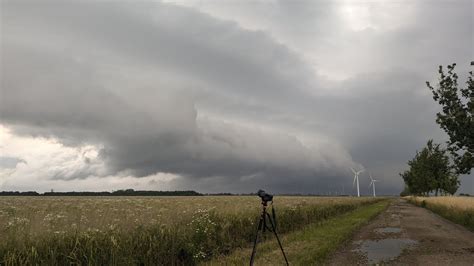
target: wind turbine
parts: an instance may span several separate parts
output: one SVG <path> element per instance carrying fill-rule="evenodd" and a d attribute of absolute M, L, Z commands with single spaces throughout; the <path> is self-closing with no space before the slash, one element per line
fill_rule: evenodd
<path fill-rule="evenodd" d="M 356 182 L 357 184 L 357 196 L 360 197 L 359 182 L 359 178 L 358 178 L 360 173 L 361 173 L 365 170 L 363 169 L 362 169 L 358 171 L 356 171 L 351 167 L 352 173 L 353 171 L 354 175 L 353 187 Z"/>
<path fill-rule="evenodd" d="M 371 185 L 373 189 L 373 197 L 376 197 L 375 188 L 375 182 L 378 182 L 378 180 L 374 180 L 371 175 L 369 172 L 369 177 L 371 181 L 369 185 L 369 189 Z"/>

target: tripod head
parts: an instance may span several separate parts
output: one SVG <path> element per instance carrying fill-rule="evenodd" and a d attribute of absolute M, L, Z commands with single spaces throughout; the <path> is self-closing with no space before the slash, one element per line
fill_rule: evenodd
<path fill-rule="evenodd" d="M 258 189 L 257 195 L 261 198 L 262 202 L 262 204 L 263 206 L 267 206 L 269 201 L 273 201 L 273 195 L 266 193 L 264 190 L 260 189 L 259 191 Z"/>

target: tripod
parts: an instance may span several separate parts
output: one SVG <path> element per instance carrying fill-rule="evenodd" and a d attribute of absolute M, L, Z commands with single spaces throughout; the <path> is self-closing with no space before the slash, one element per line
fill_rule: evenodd
<path fill-rule="evenodd" d="M 262 232 L 262 237 L 266 230 L 273 232 L 277 240 L 282 253 L 286 263 L 286 265 L 289 265 L 287 258 L 281 243 L 278 235 L 276 231 L 275 224 L 267 210 L 267 201 L 262 201 L 262 211 L 259 222 L 256 235 L 254 241 L 252 253 L 250 261 L 250 266 L 253 266 L 257 246 L 259 238 L 259 233 Z M 271 230 L 267 225 L 267 220 L 269 221 L 271 225 Z M 272 212 L 274 217 L 273 219 L 275 219 L 275 213 L 272 205 Z"/>

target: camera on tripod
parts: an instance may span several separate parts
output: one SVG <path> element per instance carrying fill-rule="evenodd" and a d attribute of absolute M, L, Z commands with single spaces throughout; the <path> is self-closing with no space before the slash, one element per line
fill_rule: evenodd
<path fill-rule="evenodd" d="M 273 200 L 273 195 L 266 193 L 264 190 L 260 189 L 259 191 L 258 189 L 257 195 L 261 198 L 263 203 L 266 203 Z"/>
<path fill-rule="evenodd" d="M 253 266 L 254 261 L 256 252 L 256 248 L 259 241 L 259 235 L 265 233 L 266 230 L 273 233 L 277 240 L 282 253 L 286 263 L 286 265 L 289 265 L 287 258 L 282 245 L 278 236 L 276 228 L 276 216 L 275 209 L 273 203 L 273 195 L 267 193 L 261 189 L 257 191 L 257 195 L 261 198 L 262 202 L 261 201 L 262 207 L 262 212 L 260 216 L 260 219 L 258 224 L 257 231 L 254 241 L 252 252 L 250 260 L 250 266 Z M 269 201 L 272 202 L 271 206 L 271 210 L 272 216 L 267 211 L 268 206 L 267 204 Z"/>

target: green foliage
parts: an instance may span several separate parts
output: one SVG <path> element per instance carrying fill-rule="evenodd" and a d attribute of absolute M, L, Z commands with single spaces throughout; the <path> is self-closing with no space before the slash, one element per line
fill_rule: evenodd
<path fill-rule="evenodd" d="M 405 185 L 404 189 L 400 194 L 401 197 L 409 196 L 410 195 L 410 191 L 407 185 Z"/>
<path fill-rule="evenodd" d="M 437 196 L 439 192 L 453 195 L 457 191 L 459 184 L 458 176 L 454 172 L 446 149 L 441 148 L 439 144 L 433 144 L 433 140 L 429 140 L 426 147 L 425 146 L 421 152 L 417 152 L 414 158 L 408 162 L 410 169 L 400 174 L 406 185 L 405 194 L 423 195 L 427 195 L 431 192 L 434 191 Z"/>
<path fill-rule="evenodd" d="M 128 230 L 111 227 L 106 230 L 93 229 L 82 232 L 76 230 L 52 232 L 48 234 L 33 236 L 22 232 L 26 232 L 23 227 L 7 228 L 2 234 L 0 244 L 0 265 L 174 265 L 193 265 L 219 255 L 225 255 L 237 248 L 247 247 L 253 239 L 259 217 L 259 212 L 253 211 L 239 214 L 221 213 L 211 210 L 198 209 L 194 212 L 191 222 L 179 222 L 169 227 L 157 225 L 143 226 Z M 376 200 L 352 201 L 344 203 L 332 204 L 327 206 L 306 204 L 278 209 L 278 229 L 280 233 L 286 233 L 300 229 L 309 224 L 324 221 L 330 218 L 356 209 L 362 206 L 374 203 Z M 19 221 L 16 226 L 24 224 Z"/>
<path fill-rule="evenodd" d="M 474 75 L 472 71 L 469 74 L 466 88 L 458 89 L 458 76 L 454 71 L 456 64 L 447 65 L 448 72 L 446 74 L 442 66 L 439 66 L 439 71 L 440 76 L 438 85 L 435 89 L 428 81 L 426 84 L 433 94 L 433 99 L 439 103 L 442 107 L 442 112 L 438 113 L 436 121 L 449 136 L 448 148 L 454 158 L 456 169 L 458 174 L 469 174 L 474 165 L 474 79 Z"/>

